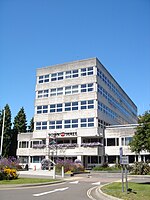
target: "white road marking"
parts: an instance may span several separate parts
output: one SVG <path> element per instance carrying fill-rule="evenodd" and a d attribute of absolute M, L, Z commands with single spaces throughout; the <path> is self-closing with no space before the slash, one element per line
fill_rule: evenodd
<path fill-rule="evenodd" d="M 80 182 L 78 181 L 72 181 L 74 182 L 70 182 L 68 183 L 74 184 L 78 184 Z"/>
<path fill-rule="evenodd" d="M 100 182 L 94 182 L 96 183 L 92 183 L 92 185 L 100 185 Z"/>
<path fill-rule="evenodd" d="M 96 199 L 92 197 L 91 192 L 92 194 L 92 190 L 96 189 L 98 187 L 96 186 L 92 188 L 91 188 L 87 191 L 87 195 L 90 199 L 95 200 L 96 200 Z"/>
<path fill-rule="evenodd" d="M 41 193 L 37 194 L 33 194 L 33 196 L 37 197 L 40 196 L 52 193 L 60 191 L 62 191 L 66 190 L 70 187 L 65 187 L 67 188 L 63 188 L 55 189 L 51 191 Z"/>

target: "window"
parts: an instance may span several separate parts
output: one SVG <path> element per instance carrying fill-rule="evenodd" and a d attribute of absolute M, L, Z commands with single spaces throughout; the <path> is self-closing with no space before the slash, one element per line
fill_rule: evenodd
<path fill-rule="evenodd" d="M 113 118 L 113 119 L 118 117 L 118 115 L 108 107 L 102 103 L 98 101 L 98 110 L 99 110 L 108 115 L 112 118 Z"/>
<path fill-rule="evenodd" d="M 81 71 L 81 76 L 84 76 L 93 75 L 93 67 L 89 67 L 87 68 L 82 68 Z"/>
<path fill-rule="evenodd" d="M 129 143 L 132 141 L 132 137 L 126 137 L 125 140 L 125 144 L 126 146 L 130 144 Z"/>
<path fill-rule="evenodd" d="M 49 121 L 49 129 L 62 129 L 62 120 L 58 120 L 56 121 Z"/>
<path fill-rule="evenodd" d="M 42 121 L 44 122 L 36 122 L 36 130 L 43 130 L 47 129 L 47 121 Z"/>
<path fill-rule="evenodd" d="M 115 138 L 107 138 L 107 146 L 115 146 Z"/>
<path fill-rule="evenodd" d="M 50 110 L 51 114 L 53 112 L 62 112 L 62 104 L 61 103 L 59 104 L 51 104 L 50 106 Z"/>
<path fill-rule="evenodd" d="M 70 120 L 65 120 L 64 123 L 64 128 L 77 128 L 78 126 L 78 119 L 72 119 Z"/>
<path fill-rule="evenodd" d="M 53 73 L 52 75 L 51 73 L 51 81 L 56 81 L 57 79 L 57 73 Z"/>
<path fill-rule="evenodd" d="M 65 95 L 71 94 L 71 86 L 67 86 L 66 88 L 65 86 Z"/>
<path fill-rule="evenodd" d="M 30 158 L 30 162 L 33 163 L 41 163 L 41 161 L 45 158 L 42 156 L 31 156 Z"/>
<path fill-rule="evenodd" d="M 78 85 L 74 85 L 73 87 L 72 85 L 72 94 L 78 93 Z"/>
<path fill-rule="evenodd" d="M 49 90 L 40 90 L 39 89 L 37 98 L 44 98 L 49 96 Z"/>
<path fill-rule="evenodd" d="M 28 148 L 29 142 L 27 141 L 23 141 L 19 142 L 19 148 Z"/>
<path fill-rule="evenodd" d="M 55 73 L 51 74 L 51 81 L 63 80 L 63 73 L 65 72 L 57 72 L 59 73 Z"/>
<path fill-rule="evenodd" d="M 67 79 L 71 78 L 75 78 L 78 77 L 78 70 L 71 70 L 73 71 L 69 70 L 71 71 L 66 71 L 65 74 L 65 78 Z"/>
<path fill-rule="evenodd" d="M 94 107 L 94 100 L 89 100 L 85 101 L 81 101 L 81 109 L 93 109 Z"/>
<path fill-rule="evenodd" d="M 59 88 L 54 88 L 50 90 L 50 96 L 56 96 L 63 95 L 63 87 Z"/>
<path fill-rule="evenodd" d="M 82 84 L 81 87 L 81 92 L 89 92 L 93 91 L 93 83 L 88 83 L 90 84 Z"/>
<path fill-rule="evenodd" d="M 78 93 L 78 85 L 73 85 L 75 86 L 69 86 L 65 87 L 65 95 Z"/>
<path fill-rule="evenodd" d="M 82 118 L 80 122 L 81 122 L 81 127 L 93 127 L 94 125 L 94 118 Z"/>
<path fill-rule="evenodd" d="M 65 77 L 66 79 L 71 78 L 72 78 L 72 74 L 71 71 L 66 71 L 65 73 Z"/>
<path fill-rule="evenodd" d="M 108 99 L 109 103 L 114 104 L 112 105 L 121 111 L 119 112 L 121 112 L 127 116 L 127 117 L 131 116 L 130 112 L 129 112 L 130 110 L 135 117 L 136 113 L 136 110 L 131 105 L 122 95 L 113 84 L 105 75 L 103 72 L 101 72 L 97 67 L 97 74 L 101 79 L 109 88 L 118 98 L 121 103 L 122 104 L 126 106 L 124 106 L 120 105 L 116 100 L 101 87 L 102 88 L 98 88 L 98 92 L 102 95 L 107 99 Z M 127 107 L 127 109 L 123 108 L 126 107 Z"/>
<path fill-rule="evenodd" d="M 45 105 L 41 106 L 37 106 L 37 114 L 46 113 L 48 113 L 48 105 Z"/>
<path fill-rule="evenodd" d="M 45 83 L 48 82 L 49 82 L 49 74 L 41 76 L 38 77 L 38 83 L 44 83 L 45 81 Z"/>
<path fill-rule="evenodd" d="M 98 127 L 102 128 L 106 127 L 104 125 L 104 121 L 99 119 L 98 120 Z"/>
<path fill-rule="evenodd" d="M 78 102 L 67 102 L 69 103 L 65 103 L 65 111 L 78 110 Z"/>
<path fill-rule="evenodd" d="M 130 142 L 131 142 L 133 138 L 131 137 L 124 137 L 126 138 L 121 138 L 121 145 L 124 146 L 128 146 Z"/>

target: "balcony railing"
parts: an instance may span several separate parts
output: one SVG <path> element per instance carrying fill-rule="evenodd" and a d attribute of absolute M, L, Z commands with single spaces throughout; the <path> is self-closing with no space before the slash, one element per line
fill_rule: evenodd
<path fill-rule="evenodd" d="M 82 142 L 81 147 L 94 147 L 103 146 L 103 144 L 99 142 L 94 142 L 90 143 L 83 143 Z"/>
<path fill-rule="evenodd" d="M 79 147 L 79 145 L 75 143 L 68 143 L 64 144 L 54 144 L 48 145 L 48 148 L 51 149 L 58 148 L 56 149 L 69 148 L 74 148 Z M 103 144 L 99 142 L 93 142 L 91 143 L 83 143 L 82 142 L 81 147 L 86 147 L 84 148 L 89 147 L 96 147 L 101 146 L 102 148 Z M 41 149 L 46 148 L 46 144 L 37 144 L 32 146 L 34 147 L 32 148 L 37 149 Z"/>
<path fill-rule="evenodd" d="M 46 144 L 34 144 L 33 147 L 34 148 L 42 149 L 46 147 Z"/>

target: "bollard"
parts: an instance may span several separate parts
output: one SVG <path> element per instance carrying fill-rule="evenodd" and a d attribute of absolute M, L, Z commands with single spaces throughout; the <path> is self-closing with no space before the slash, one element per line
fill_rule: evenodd
<path fill-rule="evenodd" d="M 54 164 L 53 171 L 53 179 L 56 179 L 56 166 Z"/>
<path fill-rule="evenodd" d="M 62 178 L 64 178 L 64 166 L 62 166 Z"/>

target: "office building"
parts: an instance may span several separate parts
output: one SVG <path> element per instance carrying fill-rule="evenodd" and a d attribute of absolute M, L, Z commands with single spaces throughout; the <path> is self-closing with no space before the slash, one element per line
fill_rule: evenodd
<path fill-rule="evenodd" d="M 36 79 L 35 100 L 34 131 L 33 133 L 25 133 L 18 136 L 19 143 L 18 147 L 17 154 L 22 160 L 32 164 L 33 163 L 40 163 L 43 158 L 58 159 L 56 158 L 64 159 L 66 158 L 75 160 L 77 158 L 81 160 L 83 164 L 87 167 L 93 164 L 99 164 L 104 162 L 105 158 L 105 126 L 116 125 L 137 124 L 137 107 L 113 77 L 101 63 L 97 58 L 91 58 L 91 59 L 76 61 L 37 69 Z"/>

